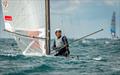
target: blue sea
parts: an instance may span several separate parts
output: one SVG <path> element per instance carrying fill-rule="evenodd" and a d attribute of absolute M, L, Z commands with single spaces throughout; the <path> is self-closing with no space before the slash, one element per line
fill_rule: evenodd
<path fill-rule="evenodd" d="M 69 58 L 62 57 L 48 56 L 39 57 L 35 56 L 24 56 L 21 51 L 18 47 L 14 39 L 0 39 L 0 75 L 120 75 L 120 40 L 101 39 L 88 39 L 73 43 L 70 47 L 71 55 Z M 69 42 L 75 41 L 74 40 L 74 39 L 70 39 Z"/>

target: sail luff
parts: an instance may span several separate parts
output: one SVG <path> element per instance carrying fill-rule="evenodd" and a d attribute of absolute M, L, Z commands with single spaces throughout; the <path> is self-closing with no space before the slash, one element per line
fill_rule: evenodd
<path fill-rule="evenodd" d="M 2 31 L 4 27 L 3 22 L 3 18 L 0 18 L 0 37 L 2 37 L 3 36 Z M 3 10 L 2 9 L 2 1 L 0 0 L 0 10 Z M 3 15 L 2 11 L 0 11 L 0 17 L 3 17 Z"/>
<path fill-rule="evenodd" d="M 5 27 L 4 18 L 3 19 L 4 15 L 3 10 L 2 6 L 3 6 L 2 0 L 0 0 L 0 11 L 1 9 L 0 14 L 0 38 L 13 38 L 13 36 L 12 36 L 6 32 L 4 32 Z"/>

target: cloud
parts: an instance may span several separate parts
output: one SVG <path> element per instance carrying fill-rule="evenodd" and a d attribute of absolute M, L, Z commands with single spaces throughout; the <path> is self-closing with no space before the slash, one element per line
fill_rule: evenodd
<path fill-rule="evenodd" d="M 106 5 L 113 6 L 118 5 L 116 6 L 120 5 L 120 0 L 103 0 L 103 1 Z"/>
<path fill-rule="evenodd" d="M 79 10 L 81 6 L 85 6 L 89 4 L 94 4 L 99 5 L 103 4 L 101 5 L 114 6 L 120 6 L 120 0 L 50 0 L 52 1 L 51 4 L 52 2 L 51 7 L 51 12 L 52 14 L 63 15 L 70 15 L 75 13 L 75 11 L 76 13 L 78 9 Z"/>
<path fill-rule="evenodd" d="M 57 3 L 57 0 L 55 4 L 54 2 L 52 9 L 51 7 L 52 13 L 57 14 L 70 14 L 77 10 L 77 9 L 79 6 L 81 2 L 80 1 L 82 0 L 68 0 L 64 1 L 63 0 L 59 1 Z"/>
<path fill-rule="evenodd" d="M 81 0 L 69 0 L 70 6 L 70 8 L 68 8 L 68 11 L 72 11 L 78 8 L 81 2 L 79 1 Z"/>

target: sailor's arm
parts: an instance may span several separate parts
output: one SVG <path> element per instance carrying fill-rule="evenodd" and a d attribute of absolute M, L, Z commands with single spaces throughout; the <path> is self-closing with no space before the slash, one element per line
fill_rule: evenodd
<path fill-rule="evenodd" d="M 55 50 L 56 48 L 55 39 L 53 43 L 52 49 Z"/>
<path fill-rule="evenodd" d="M 69 46 L 68 41 L 66 36 L 63 36 L 64 47 L 68 48 Z"/>

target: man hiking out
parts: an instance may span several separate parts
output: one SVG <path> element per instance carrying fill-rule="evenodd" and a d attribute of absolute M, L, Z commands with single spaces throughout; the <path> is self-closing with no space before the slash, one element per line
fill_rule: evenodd
<path fill-rule="evenodd" d="M 56 50 L 57 54 L 56 52 L 55 56 L 63 56 L 68 57 L 70 53 L 69 48 L 69 46 L 66 36 L 62 36 L 62 32 L 61 29 L 56 29 L 55 31 L 56 39 L 54 41 L 53 46 L 53 50 Z"/>

